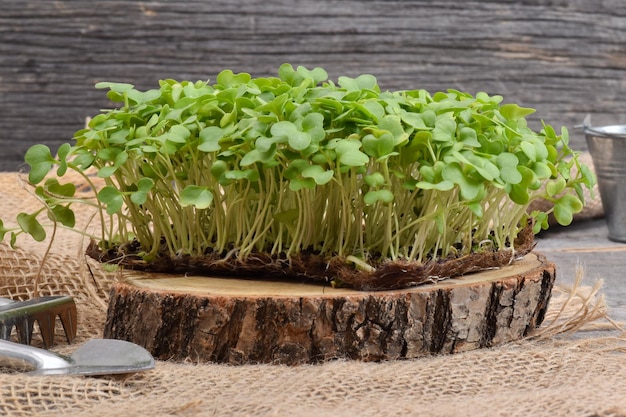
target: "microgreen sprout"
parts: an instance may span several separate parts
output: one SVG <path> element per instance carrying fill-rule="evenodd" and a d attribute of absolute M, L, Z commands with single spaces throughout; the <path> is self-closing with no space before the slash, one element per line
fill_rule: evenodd
<path fill-rule="evenodd" d="M 309 69 L 283 64 L 275 77 L 253 78 L 247 73 L 220 72 L 215 83 L 162 80 L 158 89 L 140 91 L 125 83 L 98 83 L 95 88 L 108 90 L 108 98 L 121 106 L 100 112 L 75 134 L 73 144 L 63 144 L 54 156 L 46 145 L 33 145 L 26 154 L 30 182 L 47 208 L 18 216 L 15 230 L 0 223 L 0 237 L 25 233 L 40 241 L 46 237 L 39 215 L 45 213 L 65 227 L 74 227 L 73 205 L 87 204 L 97 208 L 103 226 L 97 239 L 104 250 L 135 240 L 146 263 L 162 257 L 164 246 L 169 256 L 235 253 L 241 261 L 258 252 L 292 257 L 305 250 L 340 258 L 367 271 L 384 259 L 423 262 L 485 250 L 512 249 L 516 235 L 533 218 L 536 232 L 546 227 L 549 212 L 565 226 L 583 206 L 583 187 L 591 187 L 595 179 L 589 169 L 578 162 L 577 153 L 568 147 L 568 131 L 564 128 L 558 133 L 546 123 L 538 133 L 529 128 L 525 118 L 535 110 L 502 103 L 502 96 L 448 90 L 431 95 L 425 90 L 381 91 L 374 76 L 340 77 L 334 84 L 322 68 Z M 73 184 L 58 182 L 69 171 L 76 171 L 94 187 L 93 199 L 77 198 Z M 554 203 L 550 211 L 527 213 L 531 202 L 542 197 Z M 97 189 L 88 173 L 92 169 L 105 185 Z"/>

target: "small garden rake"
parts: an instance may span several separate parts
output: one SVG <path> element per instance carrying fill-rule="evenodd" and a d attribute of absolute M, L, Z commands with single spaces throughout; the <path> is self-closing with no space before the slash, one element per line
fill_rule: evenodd
<path fill-rule="evenodd" d="M 38 323 L 45 349 L 52 347 L 55 330 L 55 323 L 57 316 L 60 318 L 68 343 L 73 341 L 77 332 L 77 311 L 73 298 L 69 296 L 45 296 L 23 301 L 16 301 L 0 297 L 0 339 L 10 340 L 13 328 L 16 328 L 18 341 L 23 344 L 31 344 L 35 320 Z"/>

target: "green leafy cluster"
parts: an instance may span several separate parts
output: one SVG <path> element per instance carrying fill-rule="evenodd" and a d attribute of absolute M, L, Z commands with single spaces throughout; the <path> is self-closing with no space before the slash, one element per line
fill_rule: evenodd
<path fill-rule="evenodd" d="M 101 245 L 105 248 L 137 239 L 146 262 L 155 259 L 164 245 L 172 256 L 234 251 L 243 259 L 256 251 L 292 256 L 306 249 L 362 261 L 374 258 L 417 260 L 466 254 L 486 246 L 490 249 L 511 248 L 517 234 L 531 216 L 536 220 L 535 231 L 547 226 L 548 212 L 527 213 L 529 203 L 543 197 L 554 203 L 553 213 L 559 223 L 566 225 L 583 206 L 583 186 L 591 187 L 595 178 L 568 146 L 568 133 L 564 127 L 559 134 L 546 123 L 539 133 L 528 128 L 525 117 L 535 111 L 515 104 L 501 104 L 502 97 L 451 90 L 432 95 L 423 90 L 381 92 L 374 76 L 340 77 L 333 83 L 322 68 L 309 69 L 284 64 L 276 77 L 258 78 L 226 70 L 218 75 L 215 83 L 162 80 L 159 88 L 141 92 L 128 83 L 98 83 L 95 88 L 108 89 L 108 98 L 121 107 L 103 111 L 73 136 L 75 143 L 61 145 L 55 157 L 44 144 L 31 147 L 24 158 L 30 167 L 29 178 L 44 205 L 38 212 L 18 215 L 19 229 L 9 230 L 0 224 L 1 235 L 11 230 L 12 240 L 23 231 L 42 241 L 46 233 L 38 218 L 45 211 L 54 222 L 70 228 L 74 226 L 73 204 L 89 204 L 97 208 L 102 220 Z M 106 184 L 95 191 L 93 199 L 77 198 L 74 184 L 61 184 L 58 179 L 71 169 L 92 184 L 91 170 Z"/>

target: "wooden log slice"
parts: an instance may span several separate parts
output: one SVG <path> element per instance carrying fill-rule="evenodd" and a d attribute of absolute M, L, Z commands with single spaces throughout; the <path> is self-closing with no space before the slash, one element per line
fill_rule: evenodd
<path fill-rule="evenodd" d="M 325 287 L 306 283 L 258 281 L 240 279 L 143 273 L 134 271 L 125 272 L 123 280 L 112 287 L 104 336 L 131 341 L 145 347 L 158 359 L 187 359 L 235 364 L 252 363 L 273 363 L 296 364 L 316 362 L 337 358 L 347 358 L 371 361 L 419 357 L 432 354 L 451 353 L 492 346 L 519 339 L 542 322 L 555 278 L 555 266 L 540 254 L 530 253 L 523 258 L 501 269 L 485 271 L 405 290 L 370 292 Z"/>

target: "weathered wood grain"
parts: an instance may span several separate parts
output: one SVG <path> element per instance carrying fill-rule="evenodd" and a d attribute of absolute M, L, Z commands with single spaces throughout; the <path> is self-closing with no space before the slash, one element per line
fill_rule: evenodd
<path fill-rule="evenodd" d="M 530 119 L 534 127 L 540 127 L 540 119 L 557 126 L 564 125 L 571 129 L 573 145 L 585 149 L 583 134 L 573 129 L 589 112 L 596 123 L 626 122 L 626 103 L 622 98 L 626 89 L 626 10 L 620 0 L 586 1 L 582 0 L 462 1 L 335 1 L 331 0 L 301 1 L 277 0 L 151 2 L 66 0 L 53 2 L 0 0 L 0 170 L 15 170 L 28 146 L 41 141 L 54 147 L 71 139 L 72 133 L 82 127 L 84 118 L 109 105 L 102 92 L 92 89 L 95 83 L 102 80 L 130 82 L 141 88 L 152 88 L 160 78 L 208 79 L 224 68 L 249 72 L 257 76 L 273 75 L 281 63 L 325 67 L 333 79 L 340 75 L 376 74 L 383 89 L 424 88 L 433 91 L 450 88 L 504 95 L 506 100 L 538 109 L 537 116 Z"/>

